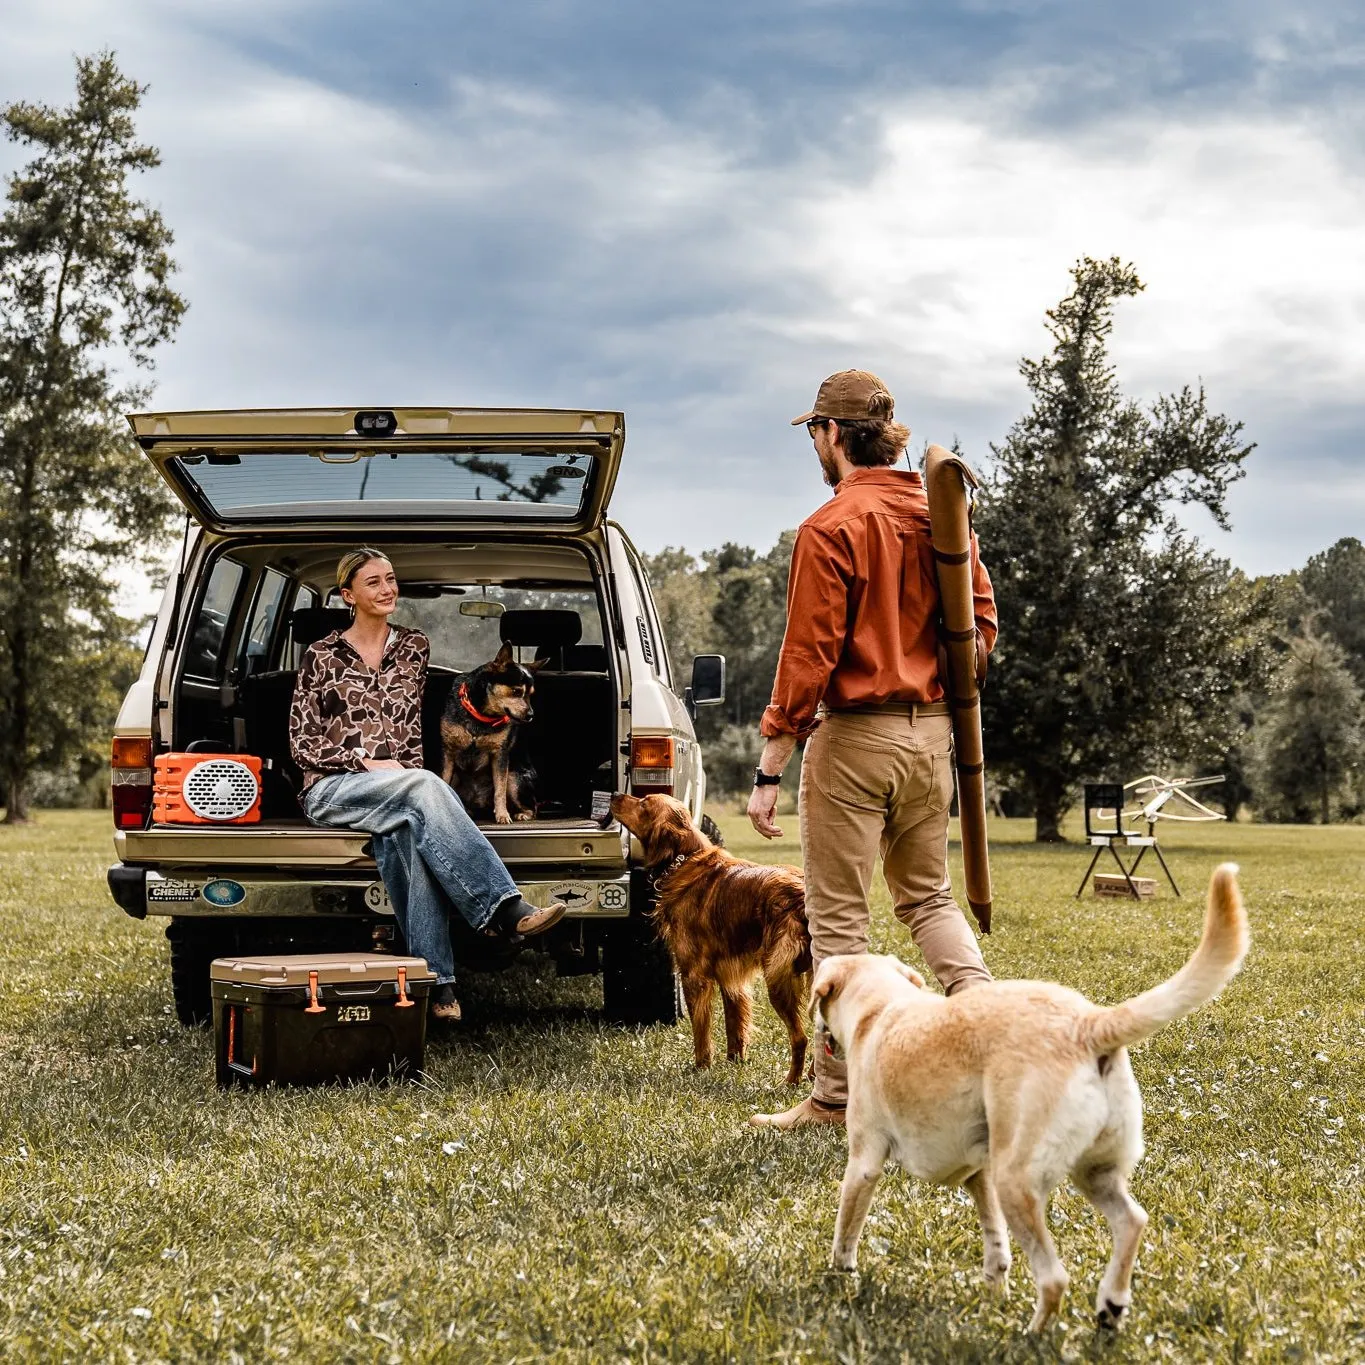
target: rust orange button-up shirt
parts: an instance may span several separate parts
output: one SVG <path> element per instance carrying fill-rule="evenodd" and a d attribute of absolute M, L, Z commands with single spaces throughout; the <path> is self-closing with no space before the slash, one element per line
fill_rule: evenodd
<path fill-rule="evenodd" d="M 932 551 L 926 491 L 918 472 L 881 467 L 856 469 L 838 485 L 835 495 L 799 527 L 790 568 L 787 623 L 771 701 L 760 724 L 762 735 L 806 735 L 815 727 L 818 704 L 834 709 L 894 701 L 935 702 L 945 695 L 938 676 L 938 590 Z M 991 584 L 973 535 L 972 560 L 976 622 L 988 650 L 993 648 L 998 625 Z"/>

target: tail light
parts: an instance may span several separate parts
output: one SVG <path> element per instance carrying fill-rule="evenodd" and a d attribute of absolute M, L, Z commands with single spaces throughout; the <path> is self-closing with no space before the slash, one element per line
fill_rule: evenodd
<path fill-rule="evenodd" d="M 646 737 L 633 738 L 631 744 L 631 788 L 634 795 L 662 794 L 673 795 L 675 781 L 675 740 L 671 737 Z"/>
<path fill-rule="evenodd" d="M 143 829 L 151 812 L 153 794 L 152 741 L 149 736 L 133 737 L 120 736 L 113 739 L 111 757 L 112 807 L 116 829 Z"/>

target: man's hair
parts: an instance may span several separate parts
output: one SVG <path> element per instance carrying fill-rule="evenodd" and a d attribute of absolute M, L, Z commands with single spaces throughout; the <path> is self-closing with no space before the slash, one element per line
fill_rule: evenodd
<path fill-rule="evenodd" d="M 910 430 L 898 421 L 877 419 L 850 420 L 837 419 L 842 452 L 852 465 L 864 467 L 892 466 L 899 460 L 910 438 Z"/>
<path fill-rule="evenodd" d="M 346 552 L 339 561 L 337 569 L 337 583 L 339 588 L 350 588 L 356 574 L 368 563 L 376 559 L 388 560 L 388 556 L 382 551 L 366 545 Z"/>

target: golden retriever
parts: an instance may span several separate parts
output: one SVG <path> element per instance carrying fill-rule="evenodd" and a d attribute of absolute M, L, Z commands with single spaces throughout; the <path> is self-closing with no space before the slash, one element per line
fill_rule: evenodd
<path fill-rule="evenodd" d="M 713 845 L 696 827 L 686 806 L 667 795 L 655 794 L 640 798 L 620 794 L 612 798 L 611 813 L 641 842 L 657 893 L 654 920 L 680 974 L 693 1033 L 695 1066 L 705 1069 L 712 1061 L 710 1025 L 715 989 L 719 986 L 723 1005 L 729 1061 L 744 1061 L 751 1031 L 750 983 L 761 971 L 772 1006 L 787 1027 L 792 1055 L 786 1082 L 795 1085 L 801 1080 L 807 1045 L 804 1017 L 811 965 L 810 942 L 804 907 L 804 880 L 798 868 L 748 863 Z"/>

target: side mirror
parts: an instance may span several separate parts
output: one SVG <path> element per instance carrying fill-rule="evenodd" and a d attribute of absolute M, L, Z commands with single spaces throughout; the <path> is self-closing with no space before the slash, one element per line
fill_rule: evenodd
<path fill-rule="evenodd" d="M 716 654 L 697 655 L 693 661 L 690 691 L 693 705 L 697 706 L 718 705 L 724 702 L 726 690 L 726 660 L 724 655 Z"/>

